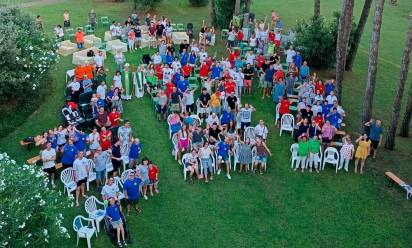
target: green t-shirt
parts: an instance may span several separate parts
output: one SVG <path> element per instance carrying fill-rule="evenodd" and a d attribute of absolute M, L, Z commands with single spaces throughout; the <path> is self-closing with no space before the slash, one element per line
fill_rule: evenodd
<path fill-rule="evenodd" d="M 309 142 L 299 141 L 298 152 L 299 156 L 307 156 L 309 152 Z"/>
<path fill-rule="evenodd" d="M 312 139 L 309 142 L 309 148 L 312 153 L 318 153 L 320 150 L 320 140 L 316 140 Z"/>

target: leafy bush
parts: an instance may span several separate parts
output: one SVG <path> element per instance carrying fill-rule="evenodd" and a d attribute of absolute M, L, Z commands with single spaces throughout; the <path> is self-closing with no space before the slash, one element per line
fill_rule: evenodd
<path fill-rule="evenodd" d="M 189 3 L 194 6 L 206 6 L 208 4 L 209 0 L 189 0 Z"/>
<path fill-rule="evenodd" d="M 296 32 L 296 38 L 295 42 L 297 51 L 298 49 L 311 66 L 322 69 L 323 68 L 329 68 L 334 67 L 336 60 L 336 49 L 338 26 L 340 13 L 335 12 L 334 17 L 331 21 L 327 21 L 324 17 L 314 18 L 313 17 L 308 21 L 302 20 L 298 21 Z M 352 30 L 349 41 L 349 48 L 353 43 L 353 39 L 356 28 L 356 24 L 352 23 Z"/>
<path fill-rule="evenodd" d="M 0 75 L 0 105 L 11 100 L 14 102 L 37 96 L 39 86 L 46 80 L 43 80 L 50 66 L 57 62 L 58 58 L 54 42 L 40 30 L 35 27 L 34 21 L 33 17 L 17 8 L 13 7 L 0 6 L 0 36 L 0 68 L 2 68 Z"/>
<path fill-rule="evenodd" d="M 135 6 L 139 5 L 140 6 L 147 9 L 153 9 L 163 0 L 133 0 Z"/>
<path fill-rule="evenodd" d="M 70 237 L 66 228 L 62 226 L 62 221 L 65 217 L 60 213 L 71 204 L 66 197 L 62 195 L 61 191 L 52 190 L 47 187 L 48 181 L 41 169 L 32 165 L 26 165 L 20 166 L 5 153 L 0 154 L 0 194 L 2 198 L 2 204 L 0 204 L 0 247 L 48 247 L 52 243 L 57 244 L 57 242 Z"/>

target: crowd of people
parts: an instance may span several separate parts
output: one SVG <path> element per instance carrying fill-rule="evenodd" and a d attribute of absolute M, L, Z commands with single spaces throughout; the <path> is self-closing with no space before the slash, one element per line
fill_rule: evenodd
<path fill-rule="evenodd" d="M 214 27 L 207 27 L 203 20 L 199 41 L 193 40 L 193 24 L 186 30 L 190 38 L 176 47 L 171 37 L 173 31 L 170 19 L 147 15 L 144 21 L 149 35 L 156 38 L 158 45 L 155 53 L 143 61 L 145 65 L 138 66 L 139 80 L 144 82 L 144 89 L 155 101 L 158 121 L 167 120 L 177 161 L 189 175 L 190 183 L 196 178 L 208 183 L 223 171 L 228 179 L 232 179 L 233 171 L 239 163 L 239 172 L 248 171 L 263 174 L 266 169 L 267 158 L 273 154 L 265 142 L 270 132 L 264 121 L 259 119 L 257 126 L 253 125 L 252 116 L 257 109 L 241 98 L 245 95 L 252 95 L 252 85 L 256 84 L 261 91 L 262 99 L 271 98 L 279 129 L 285 115 L 293 114 L 296 119 L 294 141 L 298 143 L 298 161 L 294 169 L 304 171 L 308 163 L 310 172 L 314 168 L 319 173 L 318 163 L 321 151 L 330 146 L 340 147 L 340 169 L 348 170 L 349 161 L 355 157 L 355 172 L 363 173 L 364 163 L 369 154 L 376 156 L 376 151 L 382 139 L 383 127 L 379 119 L 366 123 L 370 130 L 370 134 L 363 134 L 354 142 L 358 144 L 356 151 L 350 137 L 343 130 L 346 113 L 334 93 L 334 79 L 324 82 L 310 68 L 302 55 L 291 46 L 286 51 L 282 39 L 283 24 L 278 14 L 273 12 L 271 22 L 249 20 L 249 34 L 236 23 L 231 23 L 226 39 L 227 55 L 218 59 L 216 54 L 212 56 L 207 46 L 215 32 Z M 86 197 L 84 190 L 88 175 L 94 170 L 96 174 L 96 183 L 104 200 L 108 202 L 107 213 L 118 233 L 118 246 L 126 245 L 120 214 L 121 208 L 119 196 L 120 190 L 116 181 L 122 164 L 126 163 L 131 172 L 123 183 L 128 215 L 133 207 L 139 214 L 141 210 L 139 203 L 140 196 L 147 200 L 148 194 L 159 193 L 158 184 L 159 170 L 152 160 L 144 158 L 139 162 L 142 146 L 139 139 L 134 135 L 129 121 L 121 117 L 124 113 L 122 101 L 123 88 L 122 75 L 126 57 L 120 52 L 115 55 L 116 72 L 112 80 L 107 79 L 107 70 L 102 52 L 94 53 L 94 64 L 77 69 L 67 85 L 67 106 L 84 114 L 89 109 L 93 120 L 89 124 L 90 132 L 77 125 L 62 126 L 49 130 L 38 138 L 44 170 L 50 177 L 53 189 L 56 163 L 61 162 L 64 169 L 73 168 L 77 186 L 75 203 L 78 207 L 80 197 Z M 135 12 L 125 21 L 124 26 L 114 21 L 110 27 L 111 37 L 128 41 L 128 49 L 132 52 L 139 46 L 143 31 Z M 56 25 L 55 32 L 57 38 L 65 37 L 61 25 Z M 78 47 L 82 49 L 82 34 L 80 29 L 75 35 Z M 64 12 L 64 28 L 70 27 L 69 12 Z M 89 15 L 89 24 L 95 25 L 96 15 L 93 10 Z M 113 173 L 106 172 L 107 164 L 112 164 Z M 89 94 L 87 103 L 82 102 L 84 94 Z M 89 166 L 91 160 L 95 168 Z"/>

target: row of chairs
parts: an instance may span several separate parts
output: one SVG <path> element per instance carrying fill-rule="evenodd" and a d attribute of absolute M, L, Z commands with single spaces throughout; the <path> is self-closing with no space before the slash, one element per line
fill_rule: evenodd
<path fill-rule="evenodd" d="M 331 164 L 335 167 L 336 173 L 338 172 L 340 159 L 340 155 L 337 149 L 333 147 L 328 147 L 324 151 L 320 150 L 319 154 L 318 165 L 314 165 L 321 170 L 324 170 L 326 164 Z M 291 156 L 291 168 L 293 168 L 299 160 L 298 149 L 298 143 L 293 143 L 290 148 Z M 306 161 L 305 168 L 307 168 L 310 162 L 308 158 Z"/>

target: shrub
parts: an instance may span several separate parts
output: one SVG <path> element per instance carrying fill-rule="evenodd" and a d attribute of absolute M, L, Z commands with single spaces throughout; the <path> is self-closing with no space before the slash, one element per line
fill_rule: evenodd
<path fill-rule="evenodd" d="M 206 6 L 208 4 L 209 0 L 189 0 L 189 3 L 194 6 Z"/>
<path fill-rule="evenodd" d="M 149 9 L 153 9 L 163 0 L 133 0 L 135 8 L 136 8 L 138 4 L 139 5 L 144 8 Z"/>
<path fill-rule="evenodd" d="M 0 153 L 0 194 L 2 197 L 2 204 L 0 204 L 0 247 L 48 247 L 52 243 L 56 243 L 70 237 L 66 228 L 62 226 L 62 221 L 65 217 L 60 213 L 71 204 L 61 191 L 52 190 L 47 187 L 48 181 L 41 169 L 33 165 L 26 165 L 20 166 L 5 153 Z"/>
<path fill-rule="evenodd" d="M 58 60 L 58 56 L 55 51 L 56 50 L 55 43 L 45 35 L 43 31 L 35 28 L 33 17 L 17 8 L 13 7 L 0 6 L 0 36 L 0 68 L 2 68 L 0 75 L 0 104 L 5 103 L 11 100 L 14 102 L 37 96 L 39 86 L 46 80 L 43 80 L 49 68 Z"/>
<path fill-rule="evenodd" d="M 323 17 L 309 19 L 309 21 L 302 20 L 298 21 L 296 32 L 296 39 L 295 41 L 296 47 L 302 54 L 311 66 L 321 69 L 334 67 L 336 60 L 336 50 L 338 26 L 340 13 L 335 12 L 332 20 L 328 21 Z M 349 42 L 349 48 L 353 42 L 353 38 L 356 28 L 356 24 L 352 23 L 352 30 Z"/>

